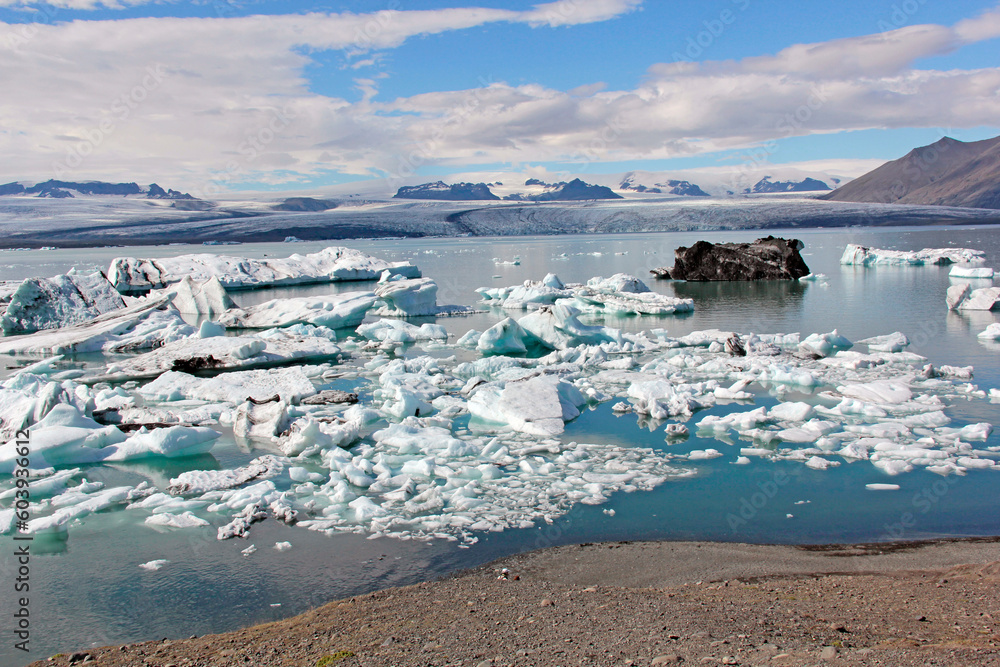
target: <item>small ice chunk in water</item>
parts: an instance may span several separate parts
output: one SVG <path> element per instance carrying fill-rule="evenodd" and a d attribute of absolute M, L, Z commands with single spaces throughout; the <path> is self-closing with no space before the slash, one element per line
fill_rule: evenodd
<path fill-rule="evenodd" d="M 146 562 L 139 565 L 139 567 L 148 571 L 155 571 L 160 569 L 166 565 L 170 563 L 170 561 L 165 559 L 159 559 Z"/>
<path fill-rule="evenodd" d="M 257 550 L 256 546 L 254 545 L 250 545 L 250 546 L 242 550 L 241 552 L 244 556 L 248 556 L 256 552 Z"/>
<path fill-rule="evenodd" d="M 871 490 L 877 491 L 884 490 L 899 490 L 900 486 L 897 484 L 871 483 L 866 484 L 866 489 Z"/>
<path fill-rule="evenodd" d="M 290 542 L 287 541 L 275 542 L 274 549 L 281 551 L 289 550 L 292 546 Z"/>

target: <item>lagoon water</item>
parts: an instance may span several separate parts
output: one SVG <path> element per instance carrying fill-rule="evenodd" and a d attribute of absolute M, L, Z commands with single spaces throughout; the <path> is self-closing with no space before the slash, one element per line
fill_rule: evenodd
<path fill-rule="evenodd" d="M 269 521 L 254 526 L 248 540 L 215 541 L 215 528 L 159 533 L 122 510 L 100 513 L 71 528 L 67 540 L 35 541 L 31 572 L 32 653 L 13 651 L 5 602 L 0 664 L 14 664 L 81 647 L 216 632 L 291 615 L 340 597 L 439 576 L 511 553 L 558 544 L 610 540 L 715 540 L 766 543 L 832 543 L 1000 534 L 1000 473 L 972 470 L 965 476 L 940 477 L 922 469 L 890 478 L 865 461 L 819 471 L 795 462 L 757 460 L 746 466 L 732 465 L 741 445 L 697 436 L 672 444 L 664 438 L 663 424 L 645 424 L 634 415 L 615 416 L 609 400 L 568 423 L 561 440 L 639 446 L 680 452 L 713 447 L 724 453 L 719 459 L 683 463 L 698 474 L 669 481 L 652 491 L 616 494 L 604 506 L 577 506 L 551 525 L 482 535 L 472 547 L 444 541 L 414 542 L 347 534 L 330 536 Z M 986 251 L 986 266 L 1000 268 L 1000 233 L 992 228 L 947 227 L 785 231 L 805 243 L 804 258 L 814 272 L 827 274 L 827 283 L 683 283 L 651 280 L 648 269 L 672 264 L 674 248 L 698 241 L 753 240 L 762 232 L 672 233 L 584 236 L 349 241 L 342 243 L 387 259 L 409 259 L 439 284 L 439 304 L 477 304 L 476 287 L 511 285 L 554 272 L 566 283 L 625 271 L 639 276 L 658 292 L 695 299 L 695 312 L 686 316 L 621 318 L 599 322 L 630 331 L 665 327 L 672 337 L 707 328 L 759 333 L 826 332 L 836 328 L 851 341 L 901 330 L 912 342 L 909 350 L 928 357 L 932 364 L 972 365 L 979 388 L 1000 387 L 1000 344 L 978 342 L 976 335 L 997 319 L 993 312 L 960 314 L 947 311 L 948 266 L 854 268 L 838 264 L 846 243 L 907 250 L 929 247 L 969 247 Z M 311 252 L 331 243 L 300 243 L 0 252 L 0 280 L 53 275 L 72 268 L 106 267 L 113 256 L 151 257 L 201 252 L 261 257 Z M 90 467 L 85 476 L 111 486 L 148 480 L 162 488 L 183 469 L 235 467 L 265 452 L 241 447 L 225 435 L 209 455 L 186 461 L 133 463 Z M 979 398 L 950 403 L 954 425 L 984 421 L 1000 425 L 1000 406 Z M 364 289 L 363 282 L 234 293 L 242 305 L 287 295 Z M 494 312 L 438 320 L 457 338 L 471 328 L 482 330 L 506 315 Z M 0 565 L 4 582 L 10 582 L 12 542 L 4 536 Z M 141 570 L 139 563 L 165 558 L 171 563 L 155 573 Z M 869 492 L 866 483 L 899 483 L 899 491 Z M 2 359 L 0 377 L 22 364 L 24 360 Z M 761 391 L 754 405 L 773 405 L 778 399 Z M 718 406 L 695 417 L 728 412 L 735 406 Z M 272 548 L 280 540 L 293 544 L 286 552 Z M 240 554 L 251 543 L 259 550 L 250 556 Z M 996 433 L 981 448 L 1000 444 Z M 517 257 L 520 265 L 494 263 Z"/>

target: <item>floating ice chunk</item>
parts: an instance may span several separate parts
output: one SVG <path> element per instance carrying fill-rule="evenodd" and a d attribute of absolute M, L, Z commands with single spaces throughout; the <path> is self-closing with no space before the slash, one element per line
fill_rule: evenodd
<path fill-rule="evenodd" d="M 785 384 L 809 387 L 818 385 L 820 382 L 817 377 L 808 371 L 796 367 L 791 365 L 781 364 L 769 364 L 760 374 L 759 378 L 761 382 L 769 382 L 777 384 Z"/>
<path fill-rule="evenodd" d="M 0 339 L 0 353 L 45 355 L 100 351 L 107 346 L 109 351 L 136 349 L 142 347 L 131 333 L 139 326 L 142 321 L 167 304 L 168 297 L 163 296 L 156 298 L 150 298 L 128 307 L 110 311 L 85 323 L 32 333 L 27 335 Z M 176 313 L 165 317 L 175 322 L 177 327 L 186 326 Z M 166 341 L 163 337 L 148 339 L 147 346 L 152 347 Z M 193 333 L 193 329 L 187 326 L 186 333 Z M 162 321 L 156 328 L 162 328 Z"/>
<path fill-rule="evenodd" d="M 164 559 L 157 559 L 140 564 L 139 567 L 148 571 L 156 571 L 160 569 L 169 564 L 171 561 Z"/>
<path fill-rule="evenodd" d="M 690 312 L 694 310 L 694 299 L 672 297 L 652 292 L 635 293 L 627 292 L 598 292 L 586 287 L 575 291 L 573 300 L 558 300 L 557 304 L 568 303 L 585 311 L 613 315 L 665 315 L 677 313 Z"/>
<path fill-rule="evenodd" d="M 220 324 L 209 320 L 205 320 L 200 324 L 197 336 L 200 338 L 207 338 L 219 336 L 224 336 L 226 333 L 226 328 Z"/>
<path fill-rule="evenodd" d="M 688 460 L 708 460 L 721 457 L 722 453 L 715 449 L 708 449 L 704 450 L 692 450 L 688 455 Z"/>
<path fill-rule="evenodd" d="M 24 280 L 12 295 L 0 320 L 0 326 L 6 334 L 23 333 L 69 326 L 89 321 L 96 317 L 125 307 L 123 299 L 101 271 L 88 274 L 71 272 L 50 279 L 32 278 Z"/>
<path fill-rule="evenodd" d="M 949 272 L 950 277 L 973 279 L 992 279 L 994 276 L 994 269 L 986 267 L 953 266 Z"/>
<path fill-rule="evenodd" d="M 868 490 L 878 491 L 899 490 L 900 486 L 896 484 L 870 483 L 865 485 Z"/>
<path fill-rule="evenodd" d="M 650 380 L 631 383 L 628 391 L 628 395 L 637 413 L 648 415 L 655 419 L 665 419 L 678 416 L 690 416 L 694 411 L 710 405 L 714 400 L 714 395 L 707 395 L 697 399 L 691 391 L 678 387 L 666 380 Z"/>
<path fill-rule="evenodd" d="M 154 514 L 146 518 L 144 522 L 148 525 L 161 527 L 174 528 L 187 528 L 208 526 L 209 522 L 195 515 L 192 512 L 188 511 L 180 514 L 162 513 Z"/>
<path fill-rule="evenodd" d="M 447 331 L 440 325 L 425 323 L 418 327 L 405 321 L 382 319 L 375 322 L 361 325 L 356 331 L 367 339 L 396 343 L 412 343 L 417 341 L 438 340 L 447 339 Z"/>
<path fill-rule="evenodd" d="M 510 318 L 506 318 L 485 331 L 478 339 L 477 348 L 484 354 L 504 355 L 509 354 L 517 354 L 526 352 L 525 340 L 529 337 L 517 322 Z"/>
<path fill-rule="evenodd" d="M 802 402 L 784 402 L 775 406 L 770 409 L 770 417 L 776 420 L 790 422 L 804 422 L 812 417 L 815 411 L 812 405 Z"/>
<path fill-rule="evenodd" d="M 285 551 L 292 548 L 292 544 L 287 541 L 279 541 L 281 542 L 276 542 L 273 548 L 279 551 Z"/>
<path fill-rule="evenodd" d="M 818 274 L 814 273 L 810 273 L 797 279 L 801 282 L 821 282 L 827 280 L 827 275 L 820 273 Z"/>
<path fill-rule="evenodd" d="M 247 556 L 251 555 L 257 551 L 256 545 L 250 545 L 250 546 L 240 551 L 242 555 Z"/>
<path fill-rule="evenodd" d="M 146 398 L 164 401 L 175 401 L 183 399 L 191 399 L 238 404 L 250 397 L 256 400 L 263 400 L 278 395 L 287 402 L 295 403 L 302 398 L 316 394 L 316 389 L 301 366 L 262 370 L 254 370 L 227 372 L 211 378 L 198 377 L 178 371 L 167 371 L 151 382 L 138 388 L 138 393 Z"/>
<path fill-rule="evenodd" d="M 832 422 L 817 419 L 813 419 L 805 423 L 800 426 L 781 430 L 777 432 L 777 437 L 786 442 L 803 443 L 815 442 L 821 437 L 831 432 L 836 428 L 836 424 Z"/>
<path fill-rule="evenodd" d="M 244 401 L 236 409 L 233 421 L 233 433 L 238 437 L 273 438 L 286 430 L 289 424 L 288 403 L 281 399 L 278 394 L 269 399 Z"/>
<path fill-rule="evenodd" d="M 556 275 L 552 273 L 548 273 L 541 282 L 544 286 L 559 290 L 565 289 L 565 286 L 561 280 Z"/>
<path fill-rule="evenodd" d="M 622 336 L 618 330 L 605 327 L 583 325 L 578 318 L 580 311 L 568 306 L 557 305 L 544 307 L 521 318 L 518 322 L 522 329 L 529 333 L 544 345 L 559 350 L 575 347 L 581 344 L 598 344 L 606 342 L 622 343 Z"/>
<path fill-rule="evenodd" d="M 267 479 L 279 475 L 288 463 L 288 458 L 271 455 L 265 455 L 250 461 L 247 465 L 231 470 L 198 470 L 186 471 L 171 480 L 167 492 L 176 495 L 199 495 L 212 491 L 229 489 L 241 486 L 251 481 Z"/>
<path fill-rule="evenodd" d="M 401 455 L 429 455 L 455 458 L 478 454 L 482 448 L 473 443 L 454 438 L 448 429 L 434 426 L 423 425 L 416 418 L 410 417 L 399 423 L 390 425 L 389 427 L 375 432 L 372 436 L 375 441 Z"/>
<path fill-rule="evenodd" d="M 739 456 L 733 463 L 736 465 L 747 465 L 751 463 L 751 459 L 746 456 Z"/>
<path fill-rule="evenodd" d="M 877 336 L 864 339 L 858 342 L 867 345 L 870 351 L 895 353 L 901 351 L 910 344 L 909 340 L 902 332 L 895 332 L 890 334 Z"/>
<path fill-rule="evenodd" d="M 978 334 L 977 337 L 984 340 L 1000 340 L 1000 323 L 993 322 L 986 329 Z"/>
<path fill-rule="evenodd" d="M 847 349 L 852 347 L 853 343 L 839 333 L 835 328 L 832 332 L 821 334 L 811 334 L 799 344 L 799 350 L 808 353 L 816 354 L 822 357 L 826 357 L 836 350 L 841 349 Z"/>
<path fill-rule="evenodd" d="M 334 294 L 276 299 L 242 309 L 231 309 L 219 321 L 229 328 L 261 328 L 284 327 L 296 324 L 310 324 L 332 328 L 355 327 L 361 324 L 367 312 L 376 301 L 375 293 L 359 291 Z"/>
<path fill-rule="evenodd" d="M 295 360 L 300 362 L 334 359 L 342 354 L 341 349 L 327 338 L 292 336 L 286 339 L 270 338 L 266 339 L 250 336 L 191 338 L 169 343 L 157 349 L 108 366 L 105 376 L 96 378 L 110 380 L 156 377 L 167 371 L 221 370 L 247 368 L 261 368 L 279 365 Z"/>
<path fill-rule="evenodd" d="M 27 532 L 35 534 L 54 533 L 61 533 L 66 531 L 70 522 L 123 503 L 127 500 L 134 487 L 123 486 L 97 491 L 91 494 L 81 494 L 80 501 L 71 505 L 60 507 L 50 515 L 35 518 L 28 521 Z"/>
<path fill-rule="evenodd" d="M 1000 299 L 1000 287 L 987 287 L 971 290 L 968 284 L 950 286 L 947 291 L 946 299 L 949 309 L 985 311 L 993 310 Z"/>
<path fill-rule="evenodd" d="M 203 282 L 197 283 L 189 276 L 185 275 L 178 283 L 169 288 L 169 292 L 173 294 L 172 301 L 173 306 L 182 314 L 193 315 L 210 318 L 215 318 L 221 315 L 236 305 L 216 276 L 211 277 Z"/>
<path fill-rule="evenodd" d="M 888 380 L 878 380 L 872 382 L 847 384 L 838 387 L 838 391 L 845 396 L 867 402 L 882 405 L 897 405 L 911 400 L 912 394 L 909 386 L 900 381 Z"/>
<path fill-rule="evenodd" d="M 432 316 L 438 314 L 437 297 L 438 285 L 430 278 L 416 278 L 404 280 L 392 280 L 382 283 L 376 288 L 375 295 L 380 301 L 380 305 L 376 309 L 375 314 L 384 317 L 407 317 Z"/>
<path fill-rule="evenodd" d="M 204 282 L 215 276 L 226 289 L 241 289 L 354 280 L 375 280 L 384 270 L 410 278 L 419 277 L 419 270 L 406 262 L 389 263 L 353 249 L 341 247 L 329 247 L 316 253 L 305 255 L 294 254 L 287 258 L 275 258 L 259 259 L 200 254 L 154 259 L 114 258 L 109 269 L 108 278 L 120 293 L 144 292 L 152 288 L 160 288 L 178 282 L 186 276 L 197 282 Z"/>
<path fill-rule="evenodd" d="M 880 265 L 943 265 L 955 263 L 979 263 L 984 262 L 983 251 L 963 248 L 947 248 L 935 249 L 927 248 L 916 251 L 904 251 L 870 248 L 854 244 L 847 244 L 840 261 L 842 265 L 861 265 L 865 266 Z"/>
<path fill-rule="evenodd" d="M 818 456 L 813 456 L 805 461 L 805 465 L 810 468 L 818 470 L 825 470 L 830 467 L 839 465 L 839 462 L 830 461 Z"/>
<path fill-rule="evenodd" d="M 586 400 L 574 385 L 551 375 L 540 375 L 506 383 L 502 388 L 497 385 L 485 386 L 474 393 L 467 404 L 472 415 L 488 422 L 509 424 L 514 430 L 543 437 L 557 435 L 563 431 L 565 422 L 579 415 L 579 408 L 586 404 Z"/>
<path fill-rule="evenodd" d="M 617 273 L 608 278 L 598 277 L 594 277 L 587 281 L 587 287 L 598 292 L 613 293 L 647 293 L 651 291 L 645 283 L 635 276 L 623 273 Z"/>
<path fill-rule="evenodd" d="M 82 471 L 79 467 L 71 469 L 57 472 L 37 480 L 29 482 L 27 488 L 30 498 L 34 500 L 61 493 L 66 489 L 68 483 L 77 475 Z M 4 500 L 14 498 L 19 488 L 16 487 L 0 493 L 0 500 Z"/>
<path fill-rule="evenodd" d="M 101 451 L 106 454 L 99 460 L 108 461 L 120 461 L 159 456 L 174 458 L 189 456 L 205 453 L 211 450 L 221 433 L 205 427 L 172 426 L 147 432 L 137 432 L 120 444 L 110 446 Z"/>

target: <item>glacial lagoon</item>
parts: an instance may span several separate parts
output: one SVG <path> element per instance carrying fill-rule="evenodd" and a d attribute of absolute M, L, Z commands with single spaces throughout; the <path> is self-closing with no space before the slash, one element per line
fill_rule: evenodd
<path fill-rule="evenodd" d="M 934 473 L 921 464 L 893 476 L 868 461 L 824 456 L 837 464 L 821 470 L 796 460 L 751 456 L 749 464 L 737 464 L 742 448 L 760 447 L 729 430 L 707 433 L 695 426 L 705 418 L 790 403 L 831 406 L 819 395 L 832 387 L 754 383 L 748 400 L 719 402 L 690 416 L 663 421 L 611 409 L 626 398 L 627 383 L 607 401 L 589 403 L 555 440 L 652 451 L 671 472 L 655 489 L 613 492 L 600 504 L 575 503 L 530 527 L 470 532 L 475 540 L 415 540 L 342 532 L 329 535 L 269 519 L 253 525 L 246 539 L 216 540 L 216 529 L 229 518 L 216 515 L 208 528 L 157 529 L 143 523 L 149 512 L 115 509 L 89 515 L 62 536 L 35 539 L 31 574 L 32 654 L 15 654 L 7 641 L 0 648 L 0 662 L 18 664 L 73 648 L 213 632 L 285 617 L 340 597 L 440 576 L 515 552 L 559 544 L 613 540 L 709 540 L 800 544 L 861 542 L 1000 534 L 1000 470 L 968 468 L 964 475 Z M 454 346 L 470 329 L 485 330 L 508 315 L 517 319 L 525 314 L 482 306 L 475 288 L 513 285 L 554 273 L 567 284 L 622 272 L 636 275 L 657 293 L 694 300 L 693 313 L 664 316 L 581 316 L 581 321 L 637 334 L 663 328 L 670 339 L 709 329 L 757 334 L 838 332 L 851 341 L 899 331 L 911 340 L 905 351 L 927 358 L 912 367 L 913 375 L 925 364 L 974 367 L 974 377 L 938 388 L 951 429 L 979 423 L 1000 424 L 1000 406 L 983 393 L 1000 386 L 1000 344 L 976 338 L 997 317 L 990 311 L 949 311 L 944 303 L 947 287 L 956 283 L 947 266 L 843 266 L 838 262 L 847 243 L 904 250 L 956 247 L 982 249 L 987 267 L 1000 267 L 1000 237 L 991 227 L 783 230 L 775 234 L 802 239 L 808 267 L 826 279 L 805 282 L 696 284 L 653 280 L 648 270 L 673 264 L 673 249 L 699 241 L 749 241 L 767 232 L 708 232 L 539 237 L 381 240 L 340 242 L 389 261 L 409 260 L 438 284 L 438 303 L 474 306 L 487 312 L 414 321 L 439 323 L 450 335 L 446 345 L 405 347 L 399 354 L 472 361 L 476 351 Z M 331 243 L 0 251 L 0 280 L 56 275 L 75 267 L 105 269 L 115 256 L 156 257 L 201 252 L 258 257 L 314 252 Z M 265 442 L 236 440 L 227 426 L 212 426 L 224 433 L 208 454 L 173 460 L 152 459 L 86 466 L 81 476 L 110 488 L 148 482 L 162 490 L 184 470 L 232 470 L 276 449 Z M 372 289 L 373 283 L 339 283 L 230 293 L 241 307 L 276 298 Z M 331 376 L 325 387 L 359 392 L 363 404 L 372 400 L 374 388 L 368 378 Z M 1000 434 L 971 443 L 981 459 L 999 458 Z M 88 354 L 71 362 L 87 369 L 105 363 L 100 355 Z M 0 374 L 8 376 L 27 361 L 2 357 Z M 688 438 L 666 437 L 668 423 L 686 423 Z M 11 548 L 4 548 L 0 571 L 11 572 Z M 466 433 L 469 415 L 455 417 L 453 429 Z M 158 570 L 141 569 L 140 564 L 162 559 L 170 562 Z M 0 487 L 10 488 L 10 476 L 2 477 Z M 719 456 L 686 455 L 714 450 Z M 899 485 L 891 490 L 867 485 Z"/>

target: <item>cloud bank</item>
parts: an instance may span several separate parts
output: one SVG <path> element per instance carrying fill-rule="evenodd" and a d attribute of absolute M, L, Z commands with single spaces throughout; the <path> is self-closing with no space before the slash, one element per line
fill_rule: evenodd
<path fill-rule="evenodd" d="M 566 92 L 539 85 L 486 81 L 476 89 L 431 92 L 378 102 L 378 79 L 362 75 L 373 55 L 416 37 L 501 22 L 526 24 L 540 31 L 609 20 L 638 8 L 639 0 L 559 0 L 522 12 L 471 7 L 422 11 L 387 11 L 371 14 L 320 14 L 218 18 L 153 18 L 0 26 L 0 115 L 0 178 L 76 177 L 158 179 L 192 188 L 213 180 L 220 189 L 249 180 L 291 183 L 322 173 L 406 176 L 422 165 L 470 166 L 499 163 L 592 162 L 662 159 L 751 146 L 790 136 L 876 128 L 989 126 L 1000 116 L 1000 68 L 932 71 L 915 67 L 917 61 L 1000 36 L 1000 12 L 990 11 L 952 26 L 918 25 L 874 35 L 792 46 L 774 54 L 729 61 L 660 63 L 650 66 L 642 83 L 630 90 L 609 90 L 597 83 Z M 313 53 L 334 50 L 357 59 L 360 101 L 314 93 L 304 73 Z M 66 7 L 95 6 L 87 0 L 64 0 Z M 28 4 L 1 0 L 0 5 Z"/>

